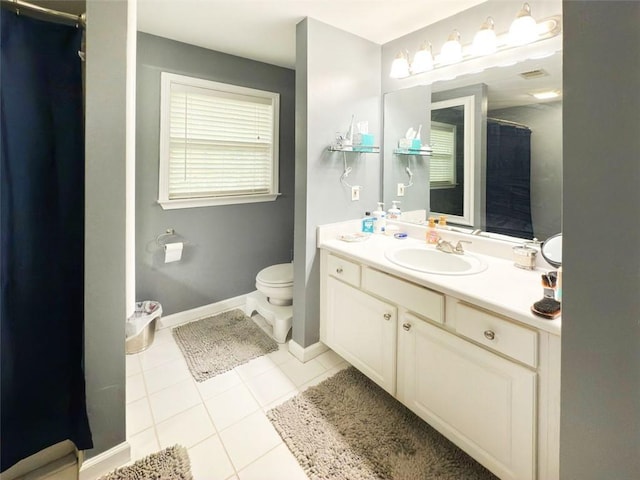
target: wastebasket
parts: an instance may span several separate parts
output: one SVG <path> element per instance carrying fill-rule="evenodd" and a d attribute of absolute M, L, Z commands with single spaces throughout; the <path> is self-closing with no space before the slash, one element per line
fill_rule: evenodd
<path fill-rule="evenodd" d="M 160 303 L 155 301 L 144 301 L 142 302 L 137 302 L 134 313 L 127 319 L 126 326 L 126 333 L 125 348 L 126 354 L 133 354 L 141 352 L 147 349 L 153 342 L 157 320 L 162 316 L 162 308 Z"/>

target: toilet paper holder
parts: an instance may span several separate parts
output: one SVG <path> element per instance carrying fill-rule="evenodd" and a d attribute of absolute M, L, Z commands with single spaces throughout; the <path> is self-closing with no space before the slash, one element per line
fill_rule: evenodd
<path fill-rule="evenodd" d="M 159 247 L 163 248 L 167 242 L 168 238 L 172 236 L 176 236 L 175 229 L 171 228 L 169 228 L 163 233 L 159 234 L 156 238 L 156 243 Z"/>
<path fill-rule="evenodd" d="M 182 240 L 182 236 L 176 233 L 175 229 L 169 228 L 163 233 L 159 234 L 156 238 L 156 243 L 160 248 L 164 248 L 167 243 L 169 243 L 170 237 L 179 237 L 180 241 L 186 246 L 189 242 Z"/>

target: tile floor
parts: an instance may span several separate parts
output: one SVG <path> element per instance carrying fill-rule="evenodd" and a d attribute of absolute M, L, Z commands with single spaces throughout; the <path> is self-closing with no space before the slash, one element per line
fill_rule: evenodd
<path fill-rule="evenodd" d="M 330 350 L 304 364 L 291 355 L 285 345 L 281 345 L 279 350 L 200 383 L 194 381 L 169 328 L 157 331 L 154 341 L 149 349 L 136 355 L 127 355 L 127 380 L 126 391 L 127 437 L 132 449 L 132 461 L 171 445 L 180 444 L 188 449 L 195 480 L 308 479 L 265 415 L 267 411 L 312 385 L 319 383 L 348 365 L 343 359 Z"/>

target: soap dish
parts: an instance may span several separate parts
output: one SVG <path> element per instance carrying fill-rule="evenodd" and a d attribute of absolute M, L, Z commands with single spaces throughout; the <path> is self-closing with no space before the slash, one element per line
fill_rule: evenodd
<path fill-rule="evenodd" d="M 359 242 L 367 240 L 371 235 L 370 233 L 356 232 L 358 233 L 341 234 L 338 236 L 338 240 L 339 239 L 346 242 Z"/>
<path fill-rule="evenodd" d="M 548 319 L 553 319 L 560 315 L 561 309 L 561 304 L 557 300 L 548 297 L 544 297 L 543 299 L 534 303 L 531 307 L 531 312 L 541 317 Z"/>

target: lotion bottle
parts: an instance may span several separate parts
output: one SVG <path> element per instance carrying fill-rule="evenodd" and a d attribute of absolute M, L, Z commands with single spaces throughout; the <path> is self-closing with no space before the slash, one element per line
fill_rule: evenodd
<path fill-rule="evenodd" d="M 429 216 L 427 229 L 426 234 L 426 244 L 438 244 L 439 236 L 436 230 L 435 218 Z"/>

